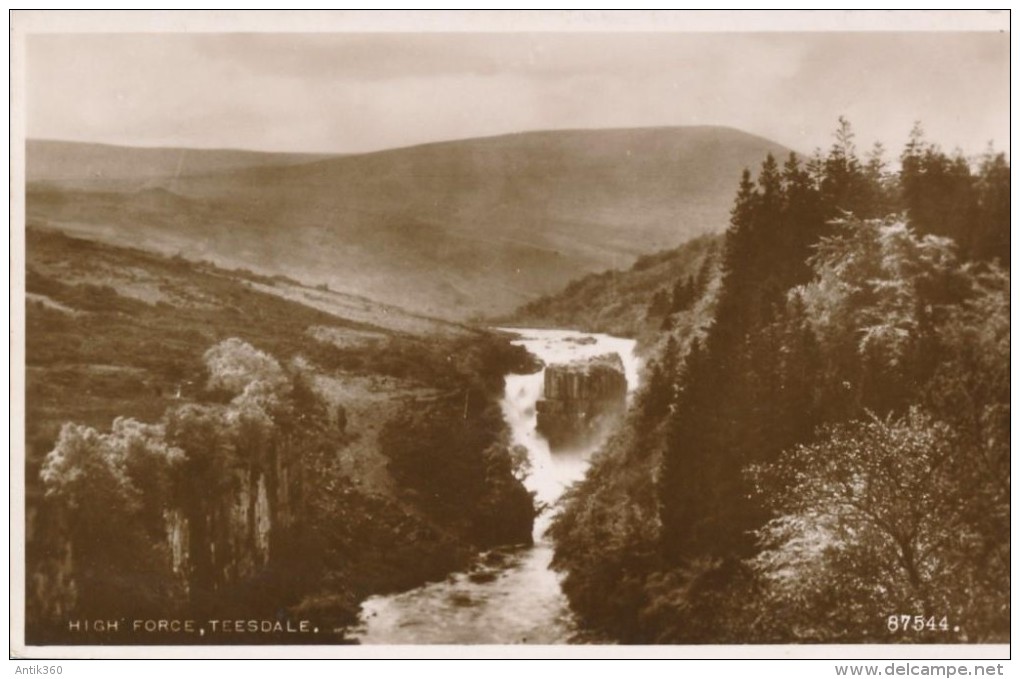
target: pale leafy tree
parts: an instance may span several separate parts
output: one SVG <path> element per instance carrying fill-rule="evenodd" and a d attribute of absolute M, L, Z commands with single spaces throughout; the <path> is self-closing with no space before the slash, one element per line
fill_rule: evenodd
<path fill-rule="evenodd" d="M 209 374 L 208 388 L 212 390 L 223 390 L 233 395 L 240 395 L 255 382 L 263 382 L 266 386 L 257 388 L 264 396 L 267 391 L 282 389 L 288 382 L 286 374 L 277 361 L 270 355 L 237 338 L 229 338 L 212 347 L 205 353 L 204 358 Z"/>
<path fill-rule="evenodd" d="M 231 401 L 231 417 L 238 418 L 247 417 L 271 421 L 270 413 L 281 404 L 281 392 L 286 384 L 275 384 L 262 380 L 253 380 Z"/>
<path fill-rule="evenodd" d="M 172 484 L 171 479 L 175 470 L 179 469 L 184 460 L 183 451 L 168 444 L 165 439 L 165 428 L 160 424 L 148 424 L 121 417 L 114 420 L 110 433 L 106 438 L 114 458 L 120 460 L 132 487 L 141 495 L 139 517 L 149 534 L 155 536 L 161 535 L 164 529 L 164 510 L 171 504 Z"/>
<path fill-rule="evenodd" d="M 777 516 L 757 533 L 763 549 L 752 563 L 762 582 L 762 606 L 772 613 L 771 624 L 795 638 L 806 640 L 927 640 L 958 641 L 966 638 L 970 594 L 963 572 L 976 566 L 968 560 L 968 552 L 980 541 L 965 518 L 968 499 L 957 481 L 965 464 L 950 428 L 915 408 L 899 419 L 875 417 L 825 428 L 818 443 L 793 449 L 767 470 L 756 470 L 762 492 L 770 499 Z M 922 616 L 933 623 L 909 635 L 892 633 L 887 623 L 890 615 Z"/>
<path fill-rule="evenodd" d="M 198 592 L 214 587 L 219 575 L 213 554 L 214 540 L 223 532 L 221 508 L 232 501 L 240 483 L 253 480 L 258 469 L 265 475 L 275 455 L 304 453 L 306 448 L 328 446 L 327 431 L 314 423 L 325 416 L 313 393 L 294 389 L 294 383 L 273 357 L 236 338 L 216 344 L 205 355 L 213 402 L 183 404 L 167 411 L 159 424 L 147 424 L 126 418 L 115 419 L 109 432 L 73 423 L 65 423 L 39 474 L 48 499 L 61 521 L 67 521 L 78 608 L 92 615 L 117 616 L 127 611 L 147 616 L 166 611 L 167 602 L 180 595 L 177 580 L 171 576 L 166 540 L 169 511 L 180 510 L 188 521 L 191 548 L 188 584 Z"/>
<path fill-rule="evenodd" d="M 939 305 L 950 301 L 944 294 L 957 269 L 951 240 L 934 236 L 918 236 L 900 219 L 870 220 L 865 221 L 847 218 L 836 235 L 822 239 L 810 261 L 816 279 L 792 292 L 803 300 L 818 335 L 831 344 L 839 344 L 853 337 L 861 354 L 872 352 L 891 366 L 902 362 Z"/>
<path fill-rule="evenodd" d="M 69 509 L 89 512 L 89 506 L 96 503 L 105 509 L 114 504 L 118 513 L 130 512 L 138 507 L 145 490 L 154 490 L 152 475 L 178 463 L 184 458 L 180 450 L 166 444 L 162 426 L 145 424 L 129 418 L 116 418 L 109 434 L 103 434 L 88 426 L 68 423 L 63 426 L 53 449 L 46 457 L 41 472 L 41 477 L 48 496 L 59 496 Z"/>
<path fill-rule="evenodd" d="M 163 511 L 171 501 L 170 494 L 202 488 L 204 493 L 231 476 L 224 471 L 231 464 L 232 450 L 238 448 L 255 460 L 265 455 L 273 425 L 271 414 L 290 384 L 286 374 L 275 359 L 234 337 L 217 344 L 204 354 L 210 375 L 209 386 L 235 395 L 229 407 L 185 406 L 168 413 L 164 425 L 144 424 L 128 418 L 116 418 L 109 433 L 102 433 L 93 428 L 72 423 L 65 424 L 52 451 L 46 456 L 40 474 L 46 494 L 73 512 L 81 540 L 99 544 L 108 540 L 97 537 L 135 520 L 153 536 L 162 532 Z"/>
<path fill-rule="evenodd" d="M 925 398 L 930 407 L 955 429 L 967 464 L 958 481 L 967 496 L 968 521 L 982 538 L 970 556 L 981 567 L 954 575 L 969 578 L 975 619 L 989 621 L 990 631 L 1008 639 L 1010 616 L 1010 524 L 1011 470 L 1010 299 L 1010 276 L 1008 271 L 992 266 L 973 274 L 974 294 L 966 303 L 954 309 L 939 329 L 940 352 L 938 369 L 926 389 Z"/>
<path fill-rule="evenodd" d="M 250 461 L 266 462 L 269 458 L 273 441 L 274 423 L 273 414 L 279 405 L 278 393 L 265 382 L 257 381 L 249 384 L 242 393 L 233 400 L 230 408 L 226 415 L 233 428 L 236 453 Z"/>
<path fill-rule="evenodd" d="M 164 530 L 163 511 L 170 501 L 171 476 L 184 460 L 181 451 L 165 443 L 162 426 L 145 424 L 126 418 L 117 418 L 109 434 L 100 433 L 91 427 L 70 423 L 64 425 L 53 449 L 46 457 L 40 475 L 47 498 L 68 524 L 78 610 L 97 616 L 123 615 L 127 610 L 148 615 L 165 608 L 168 582 L 167 560 L 160 548 Z"/>
<path fill-rule="evenodd" d="M 122 470 L 106 455 L 101 453 L 101 436 L 94 428 L 67 422 L 61 430 L 54 448 L 47 456 L 42 468 L 41 477 L 49 495 L 63 494 L 68 496 L 68 504 L 72 509 L 78 505 L 78 500 L 75 496 L 74 489 L 84 476 L 93 474 L 106 476 L 109 480 L 116 483 L 122 479 Z"/>

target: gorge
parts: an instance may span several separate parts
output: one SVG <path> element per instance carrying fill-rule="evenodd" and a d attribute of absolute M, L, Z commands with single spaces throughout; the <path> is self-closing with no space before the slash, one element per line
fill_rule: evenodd
<path fill-rule="evenodd" d="M 505 644 L 510 643 L 561 643 L 571 641 L 577 631 L 566 599 L 560 588 L 560 576 L 551 569 L 552 543 L 545 535 L 555 504 L 566 488 L 583 476 L 589 460 L 605 436 L 590 437 L 585 445 L 566 451 L 553 451 L 547 438 L 538 431 L 538 403 L 547 393 L 547 385 L 557 385 L 556 375 L 565 371 L 573 375 L 574 393 L 592 393 L 601 380 L 590 381 L 578 367 L 587 363 L 597 368 L 591 372 L 600 375 L 607 365 L 620 367 L 618 378 L 601 378 L 631 393 L 637 388 L 640 363 L 632 340 L 600 334 L 584 334 L 563 330 L 514 330 L 514 344 L 526 348 L 547 366 L 534 374 L 507 374 L 502 405 L 504 418 L 510 428 L 512 443 L 526 449 L 531 473 L 523 481 L 542 510 L 535 522 L 533 544 L 497 548 L 480 554 L 468 569 L 436 582 L 395 595 L 372 597 L 362 605 L 361 625 L 354 635 L 362 644 L 457 643 Z"/>

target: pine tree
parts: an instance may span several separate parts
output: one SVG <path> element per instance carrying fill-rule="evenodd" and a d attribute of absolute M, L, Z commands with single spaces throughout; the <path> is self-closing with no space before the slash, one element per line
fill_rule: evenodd
<path fill-rule="evenodd" d="M 712 272 L 715 265 L 716 255 L 716 251 L 714 247 L 706 253 L 699 269 L 695 281 L 695 294 L 699 299 L 707 292 L 712 276 Z"/>
<path fill-rule="evenodd" d="M 901 157 L 900 190 L 903 206 L 907 212 L 910 225 L 919 233 L 948 237 L 955 240 L 961 253 L 970 258 L 980 247 L 976 239 L 981 219 L 977 186 L 966 159 L 958 152 L 951 158 L 936 146 L 925 142 L 920 125 L 915 125 L 907 145 Z"/>
<path fill-rule="evenodd" d="M 670 312 L 671 306 L 671 300 L 670 296 L 665 289 L 659 289 L 653 295 L 648 307 L 647 314 L 647 318 L 659 318 Z"/>
<path fill-rule="evenodd" d="M 849 122 L 845 117 L 840 116 L 838 129 L 834 135 L 835 139 L 823 164 L 823 174 L 820 185 L 823 203 L 826 209 L 826 216 L 831 219 L 847 212 L 860 215 L 862 198 L 863 170 L 856 154 L 855 135 Z"/>
<path fill-rule="evenodd" d="M 734 278 L 742 276 L 742 272 L 747 272 L 754 256 L 753 230 L 756 211 L 760 198 L 748 168 L 742 174 L 731 215 L 730 224 L 726 233 L 722 270 L 724 287 L 732 287 Z"/>
<path fill-rule="evenodd" d="M 978 201 L 977 216 L 970 253 L 975 258 L 986 260 L 997 260 L 1008 269 L 1010 265 L 1010 166 L 1003 153 L 996 153 L 990 148 L 982 159 L 977 182 Z"/>
<path fill-rule="evenodd" d="M 678 378 L 679 362 L 679 348 L 674 335 L 669 335 L 659 360 L 651 363 L 649 371 L 649 381 L 644 393 L 642 413 L 646 420 L 653 424 L 659 422 L 668 414 L 676 399 L 676 386 Z"/>
<path fill-rule="evenodd" d="M 806 282 L 809 275 L 807 260 L 811 252 L 811 246 L 826 233 L 826 227 L 819 195 L 807 170 L 802 168 L 796 154 L 791 153 L 783 168 L 783 179 L 785 187 L 784 228 L 780 235 L 782 248 L 781 257 L 784 288 Z"/>
<path fill-rule="evenodd" d="M 862 200 L 863 206 L 861 217 L 878 218 L 883 217 L 896 211 L 895 193 L 894 188 L 890 186 L 887 164 L 885 158 L 885 148 L 881 142 L 876 141 L 868 155 L 864 170 L 864 189 L 866 193 Z"/>
<path fill-rule="evenodd" d="M 688 310 L 694 303 L 697 299 L 697 293 L 694 278 L 690 275 L 685 278 L 679 278 L 674 286 L 672 297 L 671 313 L 675 313 Z"/>

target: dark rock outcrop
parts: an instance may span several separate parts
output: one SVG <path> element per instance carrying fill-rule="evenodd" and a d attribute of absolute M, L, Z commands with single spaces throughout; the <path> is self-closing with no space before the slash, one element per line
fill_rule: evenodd
<path fill-rule="evenodd" d="M 618 354 L 612 353 L 566 364 L 547 366 L 544 378 L 544 397 L 537 402 L 537 430 L 546 437 L 553 449 L 577 447 L 589 443 L 624 413 L 626 402 L 627 383 L 622 362 Z"/>

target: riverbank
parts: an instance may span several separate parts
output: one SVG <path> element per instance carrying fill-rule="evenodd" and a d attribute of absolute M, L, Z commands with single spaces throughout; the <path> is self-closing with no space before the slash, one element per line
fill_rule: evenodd
<path fill-rule="evenodd" d="M 26 472 L 27 550 L 26 624 L 29 642 L 70 644 L 209 643 L 342 643 L 363 599 L 374 594 L 406 590 L 464 568 L 475 553 L 497 542 L 518 542 L 530 538 L 534 511 L 526 490 L 516 478 L 499 405 L 506 371 L 528 369 L 529 355 L 494 333 L 434 321 L 422 336 L 394 310 L 360 301 L 360 321 L 340 316 L 351 298 L 322 291 L 314 308 L 275 292 L 278 280 L 71 238 L 49 231 L 28 229 Z M 104 619 L 275 619 L 282 615 L 293 621 L 308 620 L 318 632 L 296 638 L 246 630 L 228 635 L 162 631 L 137 635 L 129 624 L 110 630 L 70 626 L 73 621 Z M 416 443 L 426 441 L 431 457 L 425 473 L 411 473 Z M 212 379 L 226 365 L 233 365 L 229 379 Z M 286 280 L 286 291 L 309 290 Z"/>
<path fill-rule="evenodd" d="M 441 581 L 394 595 L 372 597 L 363 603 L 360 624 L 353 631 L 353 636 L 363 644 L 465 644 L 570 643 L 577 640 L 577 630 L 567 601 L 560 588 L 560 577 L 551 567 L 553 548 L 545 533 L 559 497 L 573 483 L 583 477 L 590 458 L 604 440 L 604 436 L 577 450 L 552 452 L 545 438 L 536 431 L 537 417 L 536 404 L 543 394 L 545 369 L 529 374 L 507 373 L 501 405 L 503 420 L 509 429 L 511 445 L 526 451 L 529 471 L 523 483 L 543 510 L 534 523 L 533 544 L 489 550 L 476 555 L 470 566 Z M 527 350 L 546 366 L 564 364 L 614 352 L 621 356 L 630 392 L 636 387 L 640 368 L 633 340 L 562 330 L 505 329 L 516 336 L 512 343 Z"/>

